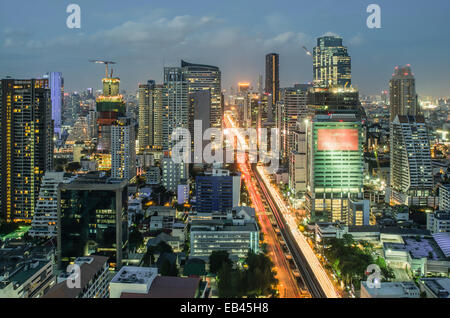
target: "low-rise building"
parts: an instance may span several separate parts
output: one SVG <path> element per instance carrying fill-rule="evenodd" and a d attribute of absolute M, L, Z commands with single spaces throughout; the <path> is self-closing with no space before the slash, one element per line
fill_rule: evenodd
<path fill-rule="evenodd" d="M 436 212 L 427 214 L 427 229 L 432 233 L 450 233 L 450 211 L 446 212 L 440 211 L 436 211 Z"/>
<path fill-rule="evenodd" d="M 420 291 L 414 282 L 381 282 L 378 289 L 376 285 L 372 288 L 367 286 L 367 282 L 363 281 L 362 280 L 361 285 L 360 297 L 363 298 L 420 298 Z"/>
<path fill-rule="evenodd" d="M 28 245 L 0 248 L 0 298 L 38 298 L 43 296 L 55 283 L 54 268 L 54 249 L 49 247 L 34 247 Z"/>
<path fill-rule="evenodd" d="M 450 278 L 422 278 L 419 282 L 420 290 L 426 293 L 427 298 L 450 298 Z"/>
<path fill-rule="evenodd" d="M 254 217 L 254 209 L 249 207 L 237 207 L 227 213 L 227 219 L 211 220 L 195 220 L 191 222 L 190 243 L 190 257 L 200 258 L 208 262 L 210 254 L 214 251 L 221 251 L 223 250 L 228 251 L 231 260 L 236 261 L 246 256 L 250 250 L 256 253 L 259 253 L 259 230 Z"/>
<path fill-rule="evenodd" d="M 110 278 L 108 259 L 108 257 L 104 256 L 93 255 L 88 257 L 80 257 L 76 259 L 73 266 L 70 271 L 61 273 L 57 279 L 57 284 L 50 289 L 47 294 L 44 295 L 44 298 L 109 298 L 109 291 L 108 286 Z"/>
<path fill-rule="evenodd" d="M 158 276 L 158 268 L 125 266 L 114 276 L 110 283 L 110 298 L 203 298 L 208 297 L 207 290 L 207 284 L 199 278 L 189 277 L 174 277 Z"/>

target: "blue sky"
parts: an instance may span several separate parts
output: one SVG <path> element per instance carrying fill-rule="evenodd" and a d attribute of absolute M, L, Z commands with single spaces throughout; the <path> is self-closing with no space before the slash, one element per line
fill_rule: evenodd
<path fill-rule="evenodd" d="M 198 63 L 217 65 L 222 69 L 224 89 L 240 81 L 249 81 L 256 85 L 258 73 L 264 74 L 264 55 L 274 51 L 280 54 L 280 68 L 281 86 L 310 81 L 312 77 L 312 60 L 303 52 L 302 45 L 312 49 L 317 37 L 330 32 L 342 36 L 352 58 L 353 83 L 365 94 L 375 94 L 386 88 L 395 65 L 411 64 L 417 80 L 417 92 L 422 95 L 450 96 L 450 1 L 385 0 L 317 0 L 313 1 L 295 0 L 268 1 L 264 0 L 193 0 L 189 1 L 171 0 L 162 1 L 146 0 L 111 1 L 101 0 L 46 0 L 30 1 L 0 1 L 0 77 L 10 76 L 20 78 L 35 77 L 49 71 L 62 71 L 65 79 L 66 90 L 77 90 L 89 87 L 100 88 L 100 79 L 103 74 L 103 66 L 88 63 L 89 59 L 108 59 L 116 61 L 115 74 L 120 77 L 122 87 L 130 91 L 135 90 L 138 83 L 149 79 L 162 80 L 163 65 L 179 65 L 180 59 Z M 366 7 L 373 2 L 381 6 L 382 29 L 368 29 Z M 66 8 L 72 2 L 81 6 L 81 29 L 68 29 Z"/>

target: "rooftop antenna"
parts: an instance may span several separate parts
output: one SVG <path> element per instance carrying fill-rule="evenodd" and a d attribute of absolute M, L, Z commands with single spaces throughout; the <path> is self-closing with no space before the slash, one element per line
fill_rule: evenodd
<path fill-rule="evenodd" d="M 116 62 L 112 61 L 96 60 L 90 60 L 90 62 L 98 64 L 105 64 L 106 71 L 105 69 L 106 78 L 108 78 L 109 69 L 108 66 L 110 64 L 116 64 Z M 112 76 L 112 70 L 111 72 L 111 78 Z"/>

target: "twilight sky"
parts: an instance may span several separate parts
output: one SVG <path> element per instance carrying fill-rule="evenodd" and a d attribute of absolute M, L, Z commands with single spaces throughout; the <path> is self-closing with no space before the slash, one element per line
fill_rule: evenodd
<path fill-rule="evenodd" d="M 104 66 L 89 63 L 89 59 L 106 59 L 116 61 L 114 74 L 121 78 L 121 87 L 133 93 L 139 83 L 151 79 L 162 82 L 163 66 L 178 66 L 182 58 L 190 62 L 220 66 L 222 72 L 223 88 L 227 89 L 239 81 L 249 81 L 256 87 L 258 73 L 264 74 L 264 55 L 274 51 L 280 54 L 281 87 L 312 81 L 312 60 L 302 49 L 303 45 L 312 50 L 316 38 L 328 32 L 342 36 L 352 58 L 353 83 L 365 94 L 378 94 L 381 89 L 386 89 L 395 65 L 410 64 L 416 76 L 417 90 L 420 95 L 450 96 L 450 0 L 347 0 L 343 1 L 333 0 L 207 0 L 129 0 L 125 1 L 101 0 L 46 0 L 8 1 L 0 0 L 0 77 L 30 78 L 39 76 L 48 71 L 60 71 L 64 75 L 66 91 L 79 90 L 89 87 L 100 88 L 100 80 L 104 73 Z M 382 29 L 370 29 L 366 27 L 367 7 L 371 3 L 381 5 Z M 81 6 L 81 29 L 66 28 L 66 8 L 71 2 Z"/>

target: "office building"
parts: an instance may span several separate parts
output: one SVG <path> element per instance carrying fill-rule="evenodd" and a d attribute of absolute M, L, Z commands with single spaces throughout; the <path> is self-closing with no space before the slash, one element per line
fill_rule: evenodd
<path fill-rule="evenodd" d="M 432 194 L 433 184 L 432 165 L 430 147 L 428 136 L 428 131 L 423 116 L 408 116 L 398 115 L 390 125 L 390 202 L 393 204 L 402 204 L 410 206 L 434 206 L 434 198 Z"/>
<path fill-rule="evenodd" d="M 444 212 L 440 211 L 436 211 L 431 213 L 427 213 L 427 230 L 434 234 L 435 233 L 450 233 L 450 211 Z"/>
<path fill-rule="evenodd" d="M 302 122 L 307 116 L 307 99 L 306 94 L 311 85 L 305 84 L 297 84 L 293 87 L 285 88 L 281 89 L 281 99 L 277 106 L 283 107 L 283 110 L 278 112 L 280 115 L 278 128 L 279 128 L 281 132 L 281 137 L 282 161 L 287 161 L 289 154 L 294 148 L 294 131 L 297 127 L 297 122 Z"/>
<path fill-rule="evenodd" d="M 204 213 L 216 211 L 223 212 L 229 211 L 234 207 L 239 205 L 240 195 L 240 180 L 241 176 L 240 173 L 231 173 L 227 170 L 217 169 L 213 169 L 209 172 L 205 172 L 205 175 L 197 176 L 195 180 L 196 184 L 196 199 L 195 210 L 200 213 Z"/>
<path fill-rule="evenodd" d="M 76 177 L 64 172 L 57 172 L 47 171 L 42 179 L 38 200 L 37 200 L 30 231 L 29 232 L 30 236 L 44 238 L 49 237 L 53 238 L 57 236 L 57 231 L 56 227 L 57 221 L 58 186 L 62 183 L 71 181 Z"/>
<path fill-rule="evenodd" d="M 226 218 L 222 219 L 200 220 L 194 220 L 191 222 L 190 235 L 190 258 L 201 258 L 208 263 L 209 257 L 213 251 L 227 251 L 231 260 L 237 261 L 246 257 L 249 251 L 253 251 L 255 253 L 259 253 L 259 230 L 255 218 L 255 209 L 248 207 L 237 207 L 226 213 Z"/>
<path fill-rule="evenodd" d="M 138 140 L 140 152 L 151 149 L 161 149 L 162 147 L 162 86 L 155 84 L 155 81 L 150 80 L 145 84 L 139 84 L 139 95 L 138 99 L 139 107 L 139 119 Z"/>
<path fill-rule="evenodd" d="M 51 115 L 51 99 L 48 79 L 31 79 L 27 80 L 9 79 L 3 79 L 0 83 L 0 127 L 1 131 L 0 142 L 0 177 L 1 186 L 0 197 L 0 217 L 8 222 L 24 222 L 31 223 L 34 214 L 36 201 L 38 197 L 41 180 L 45 172 L 53 169 L 53 127 Z"/>
<path fill-rule="evenodd" d="M 349 224 L 349 200 L 361 199 L 363 192 L 363 159 L 361 122 L 357 119 L 355 114 L 331 114 L 329 115 L 316 115 L 312 121 L 307 123 L 307 141 L 308 145 L 307 164 L 307 191 L 306 195 L 307 209 L 313 221 L 325 221 L 332 222 L 339 221 Z"/>
<path fill-rule="evenodd" d="M 189 94 L 200 91 L 209 91 L 210 95 L 210 112 L 209 110 L 210 117 L 209 122 L 211 127 L 222 128 L 223 106 L 221 87 L 221 72 L 219 68 L 215 66 L 206 65 L 189 63 L 182 60 L 181 65 L 183 75 L 188 84 L 188 90 Z"/>
<path fill-rule="evenodd" d="M 279 71 L 279 54 L 275 53 L 271 53 L 266 55 L 265 70 L 265 92 L 272 95 L 273 99 L 273 104 L 276 104 L 279 99 L 280 82 Z"/>
<path fill-rule="evenodd" d="M 44 296 L 43 298 L 109 298 L 109 288 L 110 274 L 109 272 L 108 257 L 96 255 L 86 257 L 79 257 L 75 259 L 74 263 L 79 269 L 79 279 L 80 287 L 77 287 L 72 277 L 76 276 L 74 268 L 73 270 L 68 272 L 64 271 L 58 275 L 56 285 L 51 288 Z"/>
<path fill-rule="evenodd" d="M 313 69 L 314 87 L 347 87 L 351 86 L 351 58 L 348 54 L 347 47 L 343 46 L 343 41 L 341 37 L 335 36 L 325 36 L 317 38 L 317 45 L 314 49 L 313 56 Z"/>
<path fill-rule="evenodd" d="M 152 185 L 156 185 L 161 183 L 161 170 L 159 166 L 151 166 L 147 168 L 146 175 L 146 183 Z"/>
<path fill-rule="evenodd" d="M 184 163 L 175 163 L 166 153 L 166 156 L 162 158 L 161 166 L 162 168 L 162 184 L 166 190 L 171 192 L 175 194 L 182 179 L 187 179 L 189 171 L 188 170 L 188 164 Z"/>
<path fill-rule="evenodd" d="M 212 99 L 210 90 L 199 90 L 189 94 L 189 129 L 191 136 L 192 150 L 191 151 L 192 158 L 192 162 L 197 163 L 204 163 L 203 152 L 205 148 L 210 142 L 210 141 L 202 139 L 207 129 L 211 128 L 211 107 L 212 109 L 211 101 Z M 201 148 L 201 152 L 196 153 L 194 149 L 197 143 L 200 150 Z M 201 129 L 197 128 L 200 131 L 195 132 L 195 120 L 198 128 L 201 123 Z"/>
<path fill-rule="evenodd" d="M 61 72 L 50 72 L 43 76 L 49 80 L 49 87 L 51 92 L 52 114 L 52 118 L 54 125 L 54 133 L 58 140 L 61 136 L 62 119 L 62 115 L 64 100 L 64 80 Z"/>
<path fill-rule="evenodd" d="M 111 125 L 111 146 L 112 178 L 130 180 L 136 176 L 136 156 L 135 133 L 135 126 L 131 118 L 125 117 L 121 117 Z"/>
<path fill-rule="evenodd" d="M 119 117 L 124 117 L 126 114 L 126 106 L 122 96 L 119 93 L 120 78 L 107 77 L 102 79 L 103 85 L 103 91 L 101 95 L 97 97 L 96 104 L 96 108 L 98 116 L 97 120 L 98 138 L 97 148 L 96 150 L 100 158 L 99 167 L 102 170 L 107 170 L 111 169 L 111 128 L 114 122 L 116 122 Z"/>
<path fill-rule="evenodd" d="M 414 75 L 409 64 L 401 67 L 396 66 L 390 82 L 390 120 L 391 122 L 395 120 L 396 116 L 400 115 L 407 116 L 414 116 L 419 115 L 419 111 L 418 98 L 416 92 Z"/>
<path fill-rule="evenodd" d="M 164 71 L 163 104 L 163 118 L 162 122 L 163 142 L 163 147 L 164 151 L 171 151 L 172 147 L 176 144 L 176 141 L 172 141 L 172 132 L 177 128 L 182 128 L 189 129 L 189 112 L 188 108 L 189 104 L 188 97 L 188 84 L 183 73 L 182 68 L 176 67 L 165 67 Z"/>
<path fill-rule="evenodd" d="M 64 183 L 59 186 L 58 191 L 57 255 L 59 268 L 79 257 L 95 254 L 109 257 L 109 265 L 112 269 L 121 267 L 123 258 L 126 257 L 128 237 L 127 205 L 128 205 L 127 181 L 110 178 L 105 172 L 92 172 L 81 176 L 69 183 Z"/>
<path fill-rule="evenodd" d="M 439 210 L 444 211 L 450 211 L 450 184 L 448 183 L 446 184 L 441 184 L 439 187 Z"/>

